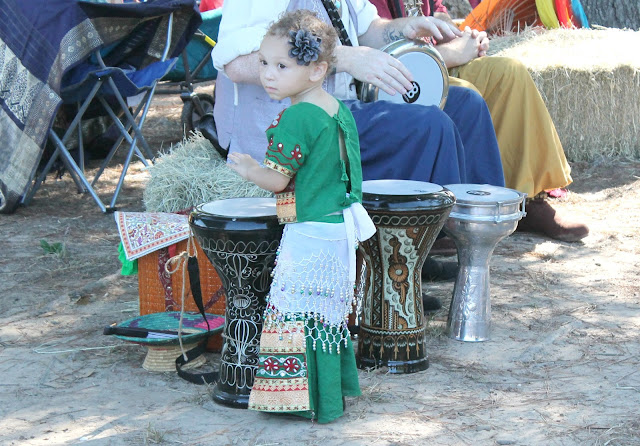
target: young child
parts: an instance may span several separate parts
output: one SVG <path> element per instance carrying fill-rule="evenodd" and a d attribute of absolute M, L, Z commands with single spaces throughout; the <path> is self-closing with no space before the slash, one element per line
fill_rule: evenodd
<path fill-rule="evenodd" d="M 276 192 L 278 218 L 285 226 L 273 274 L 260 343 L 259 367 L 250 396 L 249 408 L 262 411 L 291 413 L 327 423 L 343 415 L 343 396 L 360 396 L 355 356 L 346 322 L 355 302 L 355 252 L 358 241 L 367 240 L 376 230 L 362 205 L 362 177 L 358 134 L 353 117 L 344 104 L 323 90 L 322 83 L 334 63 L 333 53 L 337 39 L 335 31 L 308 10 L 299 10 L 285 15 L 269 28 L 259 49 L 260 77 L 263 87 L 272 99 L 290 98 L 292 104 L 277 116 L 267 130 L 268 149 L 262 166 L 248 154 L 229 154 L 229 166 L 245 178 L 266 189 Z"/>

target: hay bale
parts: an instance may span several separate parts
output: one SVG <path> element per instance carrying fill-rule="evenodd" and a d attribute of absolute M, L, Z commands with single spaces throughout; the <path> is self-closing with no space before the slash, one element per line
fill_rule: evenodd
<path fill-rule="evenodd" d="M 446 0 L 444 3 L 448 11 L 449 16 L 453 19 L 463 19 L 471 12 L 472 8 L 468 0 Z"/>
<path fill-rule="evenodd" d="M 225 161 L 213 147 L 211 143 L 200 134 L 194 134 L 181 143 L 171 147 L 169 151 L 160 155 L 154 164 L 148 168 L 151 175 L 143 195 L 143 199 L 147 212 L 175 212 L 187 209 L 200 204 L 220 199 L 240 197 L 269 197 L 274 195 L 270 192 L 262 189 L 252 183 L 245 180 L 227 166 Z"/>
<path fill-rule="evenodd" d="M 600 156 L 640 158 L 640 139 L 638 135 L 640 128 L 640 58 L 637 51 L 640 46 L 640 31 L 609 29 L 564 29 L 546 30 L 539 28 L 529 28 L 520 33 L 492 39 L 490 54 L 518 59 L 528 68 L 551 114 L 568 158 L 572 161 L 588 161 Z"/>

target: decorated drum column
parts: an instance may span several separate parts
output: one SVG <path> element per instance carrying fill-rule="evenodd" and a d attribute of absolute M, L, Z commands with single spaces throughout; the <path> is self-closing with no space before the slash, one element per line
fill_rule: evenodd
<path fill-rule="evenodd" d="M 453 194 L 434 184 L 407 180 L 375 180 L 363 182 L 363 203 L 376 226 L 376 234 L 361 244 L 361 253 L 364 257 L 365 267 L 359 284 L 363 289 L 364 298 L 358 342 L 358 364 L 360 368 L 379 366 L 387 366 L 390 373 L 411 373 L 429 368 L 425 342 L 425 322 L 423 312 L 421 285 L 421 269 L 432 245 L 444 224 L 455 201 Z"/>
<path fill-rule="evenodd" d="M 275 198 L 234 198 L 225 200 L 220 200 L 197 206 L 190 216 L 189 221 L 191 228 L 203 250 L 216 269 L 226 293 L 226 319 L 223 334 L 224 342 L 222 347 L 219 378 L 213 390 L 213 400 L 227 406 L 246 408 L 258 365 L 259 343 L 267 295 L 271 284 L 271 271 L 273 267 L 283 228 L 276 219 Z"/>
<path fill-rule="evenodd" d="M 499 241 L 506 237 L 515 230 L 519 220 L 524 216 L 524 201 L 526 194 L 507 188 L 489 185 L 467 184 L 456 184 L 444 186 L 456 195 L 456 203 L 443 229 L 455 242 L 458 253 L 459 271 L 455 284 L 447 324 L 448 337 L 461 341 L 483 341 L 488 339 L 491 321 L 491 312 L 489 278 L 489 264 L 492 253 Z"/>

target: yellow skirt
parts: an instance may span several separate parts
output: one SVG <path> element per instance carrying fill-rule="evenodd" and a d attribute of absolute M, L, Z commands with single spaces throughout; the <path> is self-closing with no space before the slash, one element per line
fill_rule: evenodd
<path fill-rule="evenodd" d="M 507 187 L 526 193 L 530 198 L 543 191 L 564 187 L 571 183 L 570 169 L 554 125 L 543 100 L 525 66 L 515 59 L 491 56 L 476 59 L 467 64 L 451 70 L 450 84 L 474 89 L 480 93 L 486 101 L 492 117 L 499 146 L 506 184 Z"/>

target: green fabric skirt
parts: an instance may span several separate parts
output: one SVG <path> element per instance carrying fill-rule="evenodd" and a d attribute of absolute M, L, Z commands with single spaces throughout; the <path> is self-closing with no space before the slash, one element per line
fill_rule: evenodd
<path fill-rule="evenodd" d="M 320 323 L 316 328 L 315 321 L 296 320 L 287 322 L 285 328 L 275 329 L 263 328 L 260 342 L 259 365 L 249 401 L 249 409 L 277 413 L 288 413 L 315 420 L 319 423 L 329 423 L 344 414 L 343 397 L 361 395 L 353 345 L 350 339 L 346 338 L 346 345 L 342 345 L 339 353 L 322 348 L 322 339 L 326 339 L 328 333 Z M 306 331 L 314 329 L 321 331 L 321 339 L 315 343 L 305 336 Z"/>

